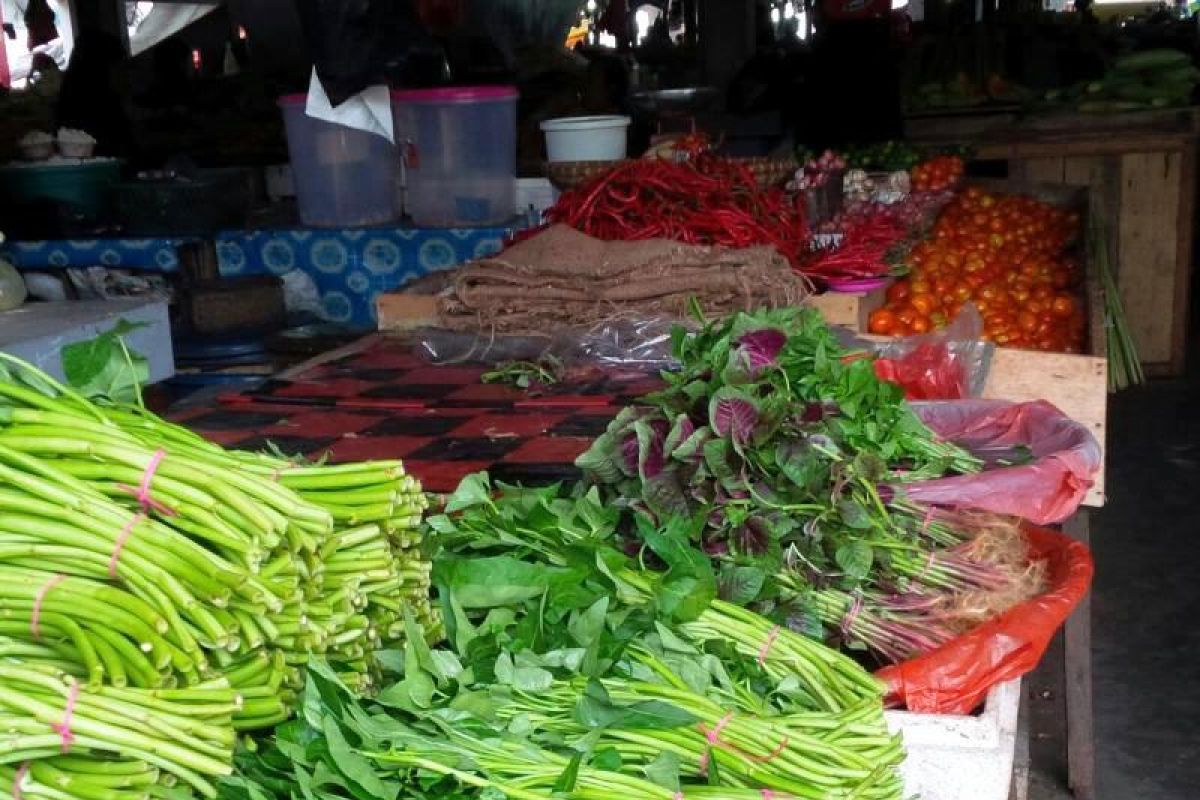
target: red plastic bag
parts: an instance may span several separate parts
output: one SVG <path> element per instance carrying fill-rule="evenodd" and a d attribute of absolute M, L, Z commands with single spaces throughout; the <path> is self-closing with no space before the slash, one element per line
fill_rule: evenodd
<path fill-rule="evenodd" d="M 976 707 L 992 686 L 1025 675 L 1037 665 L 1054 635 L 1089 589 L 1094 569 L 1090 551 L 1085 545 L 1059 532 L 1030 525 L 1024 529 L 1032 560 L 1046 560 L 1048 588 L 1044 593 L 980 625 L 933 651 L 903 663 L 883 668 L 876 673 L 888 685 L 888 703 L 921 713 L 968 714 Z"/>
<path fill-rule="evenodd" d="M 890 340 L 874 344 L 872 348 L 876 354 L 875 369 L 878 378 L 901 385 L 908 400 L 951 400 L 980 396 L 985 383 L 994 345 L 980 340 L 984 323 L 973 305 L 967 305 L 955 320 L 947 327 L 930 333 Z"/>
<path fill-rule="evenodd" d="M 980 473 L 903 484 L 902 491 L 918 502 L 951 507 L 971 508 L 1019 516 L 1038 524 L 1058 523 L 1073 514 L 1082 501 L 1102 463 L 1101 448 L 1087 427 L 1070 419 L 1050 403 L 1041 401 L 1022 403 L 977 399 L 912 404 L 917 414 L 937 435 L 960 445 L 983 459 L 990 466 Z M 1005 461 L 1018 460 L 1027 454 L 1033 457 L 1031 463 L 1004 466 Z"/>
<path fill-rule="evenodd" d="M 922 342 L 897 358 L 878 357 L 874 363 L 875 374 L 879 379 L 902 386 L 907 400 L 945 400 L 966 398 L 971 395 L 968 370 L 947 342 Z"/>

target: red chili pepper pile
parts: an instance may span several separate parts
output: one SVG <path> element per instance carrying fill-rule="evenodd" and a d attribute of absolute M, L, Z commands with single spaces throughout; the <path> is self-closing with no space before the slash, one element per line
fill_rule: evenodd
<path fill-rule="evenodd" d="M 892 273 L 893 264 L 907 247 L 913 237 L 931 218 L 933 211 L 941 206 L 947 196 L 931 193 L 913 193 L 898 203 L 888 204 L 866 202 L 851 204 L 829 224 L 828 230 L 842 235 L 836 245 L 811 251 L 801 259 L 798 271 L 817 282 L 882 277 Z"/>
<path fill-rule="evenodd" d="M 737 162 L 704 152 L 687 162 L 647 159 L 628 161 L 586 185 L 564 192 L 546 215 L 550 223 L 563 223 L 602 240 L 642 240 L 661 237 L 687 243 L 741 248 L 759 245 L 772 245 L 796 267 L 801 254 L 808 251 L 809 235 L 803 212 L 780 189 L 761 190 L 752 172 Z"/>

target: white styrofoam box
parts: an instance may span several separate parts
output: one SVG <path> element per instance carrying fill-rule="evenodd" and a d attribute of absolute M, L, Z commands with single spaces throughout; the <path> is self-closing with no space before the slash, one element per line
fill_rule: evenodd
<path fill-rule="evenodd" d="M 885 715 L 890 729 L 902 735 L 907 755 L 901 768 L 907 793 L 917 795 L 923 800 L 1008 800 L 1012 776 L 1021 692 L 1021 680 L 1015 679 L 992 688 L 986 697 L 982 713 L 977 716 L 920 714 L 903 711 L 886 711 Z"/>
<path fill-rule="evenodd" d="M 64 345 L 92 338 L 110 329 L 121 319 L 147 325 L 126 335 L 125 339 L 128 347 L 147 358 L 151 383 L 171 378 L 175 373 L 167 304 L 164 300 L 121 299 L 51 302 L 30 302 L 19 308 L 0 314 L 0 351 L 14 355 L 34 364 L 59 380 L 63 379 L 60 352 Z"/>

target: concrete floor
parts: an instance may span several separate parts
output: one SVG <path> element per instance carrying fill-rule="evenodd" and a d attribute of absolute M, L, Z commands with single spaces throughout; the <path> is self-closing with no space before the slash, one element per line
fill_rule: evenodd
<path fill-rule="evenodd" d="M 1097 567 L 1092 599 L 1097 780 L 1098 800 L 1193 800 L 1200 797 L 1200 583 L 1196 580 L 1200 558 L 1200 376 L 1194 367 L 1187 378 L 1160 381 L 1110 397 L 1108 448 L 1109 505 L 1093 518 L 1092 541 Z"/>

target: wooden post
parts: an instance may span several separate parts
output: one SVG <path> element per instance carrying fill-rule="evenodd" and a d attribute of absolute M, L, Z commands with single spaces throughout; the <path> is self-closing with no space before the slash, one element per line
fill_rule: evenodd
<path fill-rule="evenodd" d="M 1077 800 L 1095 800 L 1095 755 L 1092 676 L 1091 623 L 1090 593 L 1084 596 L 1065 625 L 1065 656 L 1064 660 L 1067 730 L 1067 763 L 1069 784 Z M 1082 508 L 1063 525 L 1064 533 L 1090 547 L 1090 512 Z"/>

